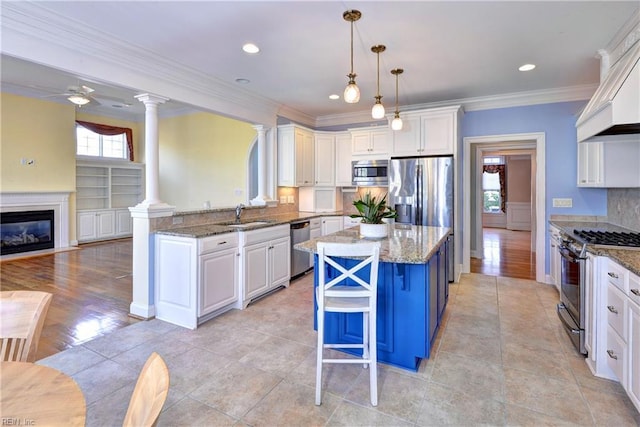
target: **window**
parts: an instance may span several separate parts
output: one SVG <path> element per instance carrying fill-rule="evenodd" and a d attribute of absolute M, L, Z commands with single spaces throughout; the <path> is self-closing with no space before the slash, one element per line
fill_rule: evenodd
<path fill-rule="evenodd" d="M 483 172 L 482 178 L 483 190 L 483 209 L 485 213 L 496 213 L 500 212 L 501 205 L 499 175 L 496 173 Z"/>
<path fill-rule="evenodd" d="M 127 159 L 126 138 L 125 133 L 114 135 L 101 135 L 90 130 L 82 126 L 76 125 L 77 149 L 77 155 L 94 156 L 110 158 Z"/>
<path fill-rule="evenodd" d="M 483 202 L 483 213 L 499 213 L 505 211 L 504 196 L 504 170 L 505 172 L 504 159 L 502 156 L 488 156 L 483 158 L 484 164 L 482 178 Z"/>

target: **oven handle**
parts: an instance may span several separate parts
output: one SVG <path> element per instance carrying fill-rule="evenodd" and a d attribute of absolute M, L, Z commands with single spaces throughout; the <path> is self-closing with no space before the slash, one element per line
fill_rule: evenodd
<path fill-rule="evenodd" d="M 580 259 L 579 255 L 577 255 L 566 246 L 564 245 L 560 245 L 559 248 L 561 256 L 567 259 L 571 262 L 578 262 Z"/>
<path fill-rule="evenodd" d="M 580 329 L 576 329 L 565 320 L 561 314 L 559 318 L 566 328 L 568 330 L 573 334 L 575 334 L 579 335 L 580 333 Z M 558 306 L 559 309 L 563 309 L 566 310 L 566 306 L 562 303 L 561 302 Z"/>

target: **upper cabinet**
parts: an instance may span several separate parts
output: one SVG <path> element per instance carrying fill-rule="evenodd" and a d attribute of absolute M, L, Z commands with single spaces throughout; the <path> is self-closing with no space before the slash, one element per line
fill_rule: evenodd
<path fill-rule="evenodd" d="M 578 143 L 577 186 L 582 187 L 625 188 L 640 188 L 640 169 L 638 165 L 640 161 L 640 142 L 637 135 L 619 136 L 616 141 L 598 142 L 586 142 Z"/>
<path fill-rule="evenodd" d="M 390 131 L 388 126 L 384 126 L 380 127 L 373 127 L 365 129 L 351 130 L 352 138 L 352 155 L 357 156 L 388 157 L 389 153 L 389 147 Z"/>
<path fill-rule="evenodd" d="M 455 154 L 458 122 L 460 107 L 455 106 L 405 113 L 403 117 L 403 130 L 393 131 L 393 146 L 392 155 L 397 156 L 446 155 Z"/>
<path fill-rule="evenodd" d="M 335 185 L 339 187 L 352 186 L 352 152 L 351 154 L 352 146 L 352 142 L 351 133 L 346 132 L 335 133 Z"/>
<path fill-rule="evenodd" d="M 314 164 L 314 136 L 313 131 L 293 125 L 278 126 L 278 185 L 294 187 L 297 186 L 313 186 L 315 181 Z"/>
<path fill-rule="evenodd" d="M 336 158 L 335 151 L 335 136 L 333 133 L 317 132 L 315 134 L 315 185 L 320 186 L 336 186 L 335 180 Z"/>

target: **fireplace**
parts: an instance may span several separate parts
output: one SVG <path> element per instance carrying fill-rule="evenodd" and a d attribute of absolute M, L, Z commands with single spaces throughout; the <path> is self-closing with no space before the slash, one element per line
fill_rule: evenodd
<path fill-rule="evenodd" d="M 0 215 L 1 222 L 0 227 L 0 255 L 12 254 L 45 249 L 53 249 L 55 246 L 55 240 L 54 236 L 55 230 L 55 217 L 54 210 L 38 210 L 33 211 L 2 212 Z"/>

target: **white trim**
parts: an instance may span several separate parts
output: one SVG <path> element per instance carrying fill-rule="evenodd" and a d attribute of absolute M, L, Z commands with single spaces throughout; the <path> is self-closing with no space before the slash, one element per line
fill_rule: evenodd
<path fill-rule="evenodd" d="M 0 211 L 5 212 L 44 210 L 54 210 L 55 233 L 54 240 L 54 249 L 61 249 L 69 247 L 69 200 L 70 192 L 2 192 L 0 195 Z"/>
<path fill-rule="evenodd" d="M 545 234 L 546 206 L 545 202 L 546 192 L 545 132 L 529 133 L 467 137 L 463 138 L 464 152 L 463 191 L 467 198 L 464 211 L 463 262 L 463 272 L 470 273 L 470 244 L 471 216 L 469 199 L 477 192 L 472 192 L 470 187 L 471 179 L 471 166 L 470 157 L 472 144 L 485 144 L 481 149 L 518 149 L 534 147 L 536 151 L 535 166 L 536 175 L 535 196 L 535 228 L 536 266 L 536 281 L 545 283 L 545 263 L 546 255 Z"/>

